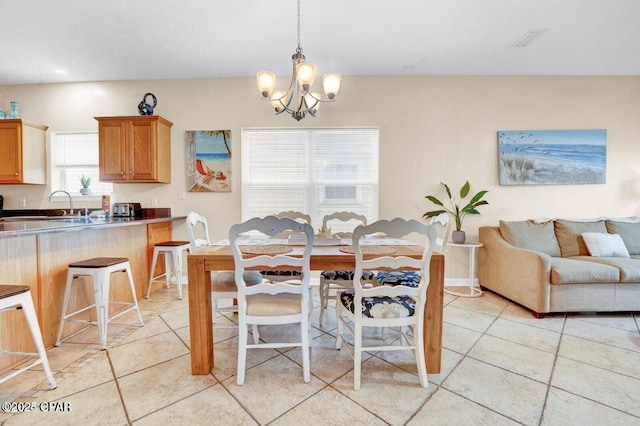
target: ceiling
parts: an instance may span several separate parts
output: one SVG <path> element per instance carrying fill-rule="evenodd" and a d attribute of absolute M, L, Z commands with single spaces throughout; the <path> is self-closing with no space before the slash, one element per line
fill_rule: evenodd
<path fill-rule="evenodd" d="M 343 75 L 640 75 L 640 56 L 638 46 L 640 39 L 640 0 L 301 0 L 301 43 L 308 61 L 317 65 L 318 73 L 337 72 Z M 250 77 L 263 68 L 284 76 L 291 75 L 291 57 L 297 45 L 296 0 L 55 0 L 1 0 L 0 27 L 3 39 L 0 45 L 0 85 L 89 81 L 231 77 Z M 542 31 L 541 35 L 526 47 L 509 47 L 528 31 Z"/>

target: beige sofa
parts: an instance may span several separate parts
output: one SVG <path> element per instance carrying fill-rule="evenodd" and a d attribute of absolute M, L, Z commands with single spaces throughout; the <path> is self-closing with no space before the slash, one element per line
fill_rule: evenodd
<path fill-rule="evenodd" d="M 600 312 L 625 311 L 640 311 L 640 218 L 625 218 L 611 219 L 601 218 L 590 220 L 564 220 L 500 222 L 500 227 L 486 226 L 479 229 L 479 237 L 484 246 L 479 250 L 478 277 L 480 285 L 532 310 L 535 316 L 539 317 L 546 313 L 595 311 Z"/>

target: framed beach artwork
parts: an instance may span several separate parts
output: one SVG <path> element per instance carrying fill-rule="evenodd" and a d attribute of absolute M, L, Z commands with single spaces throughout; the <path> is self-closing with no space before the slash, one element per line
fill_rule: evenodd
<path fill-rule="evenodd" d="M 498 131 L 499 157 L 499 175 L 500 185 L 544 185 L 567 184 L 606 184 L 606 130 L 601 129 L 593 130 L 540 130 Z"/>
<path fill-rule="evenodd" d="M 231 192 L 231 130 L 210 130 L 208 131 L 186 131 L 187 170 L 187 184 L 189 192 Z"/>

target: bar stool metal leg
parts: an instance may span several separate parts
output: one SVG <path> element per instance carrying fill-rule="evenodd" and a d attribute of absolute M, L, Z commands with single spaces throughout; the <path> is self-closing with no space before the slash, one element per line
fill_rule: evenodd
<path fill-rule="evenodd" d="M 26 317 L 39 357 L 41 360 L 45 374 L 48 380 L 51 389 L 55 389 L 57 385 L 51 371 L 43 341 L 42 336 L 37 317 L 30 293 L 29 291 L 23 301 L 22 305 L 23 311 Z"/>
<path fill-rule="evenodd" d="M 175 269 L 174 255 L 173 250 L 164 251 L 165 268 L 165 272 L 164 277 L 165 275 L 166 288 L 170 288 L 171 284 L 172 277 L 176 270 Z M 177 273 L 176 275 L 176 281 L 177 279 Z"/>
<path fill-rule="evenodd" d="M 155 248 L 154 246 L 154 251 L 152 259 L 152 263 L 149 277 L 148 288 L 146 296 L 146 300 L 150 298 L 150 293 L 152 285 L 152 284 L 155 280 L 155 279 L 154 275 L 157 263 L 158 254 L 159 248 L 157 245 Z"/>
<path fill-rule="evenodd" d="M 101 349 L 106 349 L 108 320 L 109 300 L 110 272 L 103 270 L 96 272 L 93 278 L 96 311 L 98 332 L 99 332 Z"/>
<path fill-rule="evenodd" d="M 50 389 L 55 389 L 57 385 L 50 368 L 37 317 L 30 290 L 28 286 L 14 285 L 0 285 L 0 312 L 22 308 L 26 320 L 35 345 L 38 353 L 10 351 L 0 349 L 0 353 L 27 356 L 38 357 L 36 361 L 5 376 L 0 379 L 0 384 L 5 382 L 32 367 L 42 364 L 45 375 L 49 383 Z"/>
<path fill-rule="evenodd" d="M 130 266 L 127 261 L 127 266 L 125 270 L 127 275 L 132 296 L 133 300 L 133 304 L 134 306 L 130 309 L 134 309 L 137 313 L 138 321 L 140 326 L 144 325 L 143 319 L 142 319 L 138 304 L 134 284 L 134 282 Z"/>
<path fill-rule="evenodd" d="M 62 310 L 61 319 L 57 336 L 54 346 L 58 347 L 61 342 L 61 338 L 63 330 L 63 322 L 66 320 L 65 315 L 67 311 L 70 294 L 74 276 L 72 272 L 68 270 L 65 287 L 65 291 Z"/>

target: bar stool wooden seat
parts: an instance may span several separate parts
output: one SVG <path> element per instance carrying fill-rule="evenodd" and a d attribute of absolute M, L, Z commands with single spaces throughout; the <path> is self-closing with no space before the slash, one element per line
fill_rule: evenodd
<path fill-rule="evenodd" d="M 190 250 L 190 241 L 165 241 L 154 245 L 154 250 L 146 299 L 149 299 L 153 282 L 159 282 L 164 281 L 168 289 L 171 284 L 174 275 L 178 291 L 178 296 L 181 301 L 183 297 L 182 284 L 183 286 L 183 253 Z M 154 277 L 158 256 L 160 254 L 164 254 L 165 264 L 165 272 Z"/>
<path fill-rule="evenodd" d="M 14 371 L 0 379 L 0 384 L 14 377 L 32 367 L 42 364 L 43 368 L 51 389 L 55 389 L 57 385 L 51 371 L 49 364 L 31 294 L 29 286 L 21 285 L 0 285 L 0 312 L 22 308 L 38 353 L 6 351 L 0 348 L 0 353 L 3 354 L 38 357 L 39 358 L 29 365 Z"/>
<path fill-rule="evenodd" d="M 100 338 L 101 349 L 106 349 L 108 323 L 126 313 L 132 310 L 136 310 L 140 327 L 144 325 L 137 302 L 134 283 L 128 258 L 100 257 L 85 260 L 69 264 L 60 326 L 55 346 L 60 346 L 64 323 L 68 321 L 79 322 L 97 325 Z M 67 309 L 74 279 L 84 276 L 90 276 L 92 279 L 95 298 L 93 304 L 80 309 L 67 315 Z M 133 302 L 109 302 L 110 275 L 115 272 L 123 272 L 127 274 Z M 97 320 L 93 321 L 69 318 L 95 307 Z M 109 317 L 109 304 L 129 306 Z"/>

